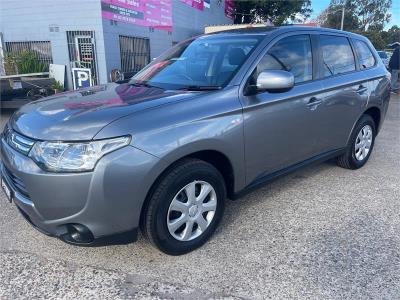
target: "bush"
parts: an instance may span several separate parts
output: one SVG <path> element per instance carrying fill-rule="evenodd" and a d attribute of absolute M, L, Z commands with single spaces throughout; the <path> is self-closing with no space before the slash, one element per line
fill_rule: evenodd
<path fill-rule="evenodd" d="M 30 51 L 26 50 L 21 52 L 21 53 L 17 58 L 17 63 L 18 73 L 21 74 L 43 72 L 47 71 L 47 66 L 41 62 L 39 60 L 33 51 Z"/>
<path fill-rule="evenodd" d="M 52 90 L 60 92 L 64 91 L 64 85 L 58 81 L 55 81 L 50 87 Z"/>

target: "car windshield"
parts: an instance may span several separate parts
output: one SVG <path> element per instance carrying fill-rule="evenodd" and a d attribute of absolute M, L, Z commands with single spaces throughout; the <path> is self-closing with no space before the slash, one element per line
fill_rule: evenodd
<path fill-rule="evenodd" d="M 389 58 L 388 57 L 386 52 L 382 51 L 378 51 L 378 56 L 379 54 L 380 58 L 385 59 Z"/>
<path fill-rule="evenodd" d="M 224 87 L 236 73 L 255 47 L 261 40 L 262 36 L 258 35 L 246 36 L 226 36 L 210 35 L 208 36 L 203 36 L 180 43 L 163 54 L 152 62 L 132 78 L 131 84 L 136 84 L 160 87 L 166 89 L 184 89 L 199 90 L 216 89 Z"/>

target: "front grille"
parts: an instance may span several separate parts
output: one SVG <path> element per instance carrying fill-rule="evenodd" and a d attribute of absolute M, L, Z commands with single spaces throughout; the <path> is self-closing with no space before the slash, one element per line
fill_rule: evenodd
<path fill-rule="evenodd" d="M 3 165 L 3 173 L 11 182 L 13 186 L 18 192 L 24 196 L 29 199 L 29 195 L 25 185 L 23 182 L 19 177 L 14 174 Z"/>
<path fill-rule="evenodd" d="M 28 155 L 28 154 L 35 142 L 34 140 L 25 137 L 14 131 L 8 126 L 7 125 L 3 133 L 3 137 L 6 142 L 10 146 L 14 149 L 26 155 Z"/>

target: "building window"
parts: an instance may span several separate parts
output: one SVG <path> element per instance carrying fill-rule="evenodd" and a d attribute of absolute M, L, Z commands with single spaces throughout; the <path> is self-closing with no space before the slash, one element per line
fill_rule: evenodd
<path fill-rule="evenodd" d="M 29 51 L 43 66 L 43 71 L 48 71 L 49 65 L 53 62 L 52 58 L 51 47 L 50 41 L 24 41 L 22 42 L 5 42 L 5 48 L 6 56 L 10 57 L 16 60 L 20 58 L 22 53 Z M 12 74 L 21 73 L 16 66 L 9 66 L 5 68 L 8 75 Z"/>
<path fill-rule="evenodd" d="M 146 66 L 150 61 L 150 42 L 148 38 L 144 38 L 124 36 L 119 36 L 120 47 L 121 67 L 122 72 L 129 73 L 136 73 Z"/>
<path fill-rule="evenodd" d="M 86 68 L 91 69 L 92 79 L 93 84 L 98 84 L 97 75 L 97 62 L 96 58 L 95 37 L 94 31 L 67 31 L 67 38 L 69 54 L 70 64 L 71 68 Z"/>

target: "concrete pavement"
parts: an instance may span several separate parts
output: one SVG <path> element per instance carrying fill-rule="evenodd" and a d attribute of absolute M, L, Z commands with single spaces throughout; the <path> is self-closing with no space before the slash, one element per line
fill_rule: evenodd
<path fill-rule="evenodd" d="M 94 248 L 74 247 L 40 234 L 23 220 L 14 206 L 5 201 L 4 195 L 0 192 L 0 299 L 39 298 L 63 298 L 67 299 L 86 298 L 98 299 L 157 298 L 204 299 L 208 298 L 247 299 L 273 298 L 278 299 L 296 298 L 355 299 L 393 299 L 400 297 L 400 97 L 393 97 L 383 129 L 378 137 L 370 161 L 362 170 L 352 171 L 341 169 L 331 162 L 309 167 L 280 179 L 234 202 L 228 202 L 225 217 L 214 237 L 203 248 L 184 256 L 176 257 L 166 256 L 150 246 L 143 238 L 131 245 Z"/>

